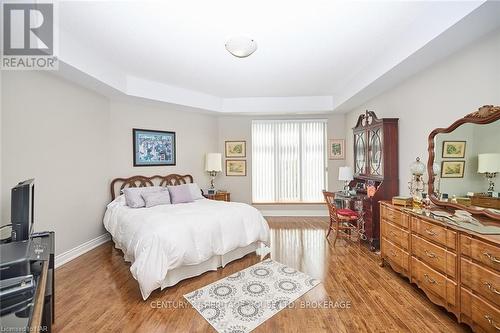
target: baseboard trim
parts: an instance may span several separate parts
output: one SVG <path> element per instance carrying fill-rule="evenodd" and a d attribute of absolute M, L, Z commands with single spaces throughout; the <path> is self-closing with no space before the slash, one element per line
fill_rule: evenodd
<path fill-rule="evenodd" d="M 271 217 L 276 216 L 282 216 L 291 217 L 295 216 L 300 217 L 305 217 L 309 216 L 314 217 L 322 217 L 329 216 L 327 210 L 261 210 L 262 215 Z"/>
<path fill-rule="evenodd" d="M 88 241 L 76 247 L 58 255 L 56 255 L 55 260 L 55 268 L 59 267 L 76 258 L 85 253 L 106 242 L 110 240 L 111 238 L 109 233 L 106 233 Z"/>

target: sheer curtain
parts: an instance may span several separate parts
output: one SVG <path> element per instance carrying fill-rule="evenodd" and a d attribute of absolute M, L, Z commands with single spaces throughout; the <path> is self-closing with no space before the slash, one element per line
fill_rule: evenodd
<path fill-rule="evenodd" d="M 252 188 L 253 202 L 257 203 L 292 202 L 322 202 L 322 190 L 326 188 L 326 153 L 325 149 L 326 133 L 326 120 L 254 120 L 252 124 Z"/>

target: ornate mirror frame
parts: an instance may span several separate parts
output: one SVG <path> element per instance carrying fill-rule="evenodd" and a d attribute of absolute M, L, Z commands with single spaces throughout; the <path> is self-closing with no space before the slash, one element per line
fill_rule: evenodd
<path fill-rule="evenodd" d="M 485 215 L 492 218 L 500 220 L 500 214 L 495 213 L 490 210 L 483 208 L 471 208 L 460 204 L 440 201 L 435 195 L 434 186 L 435 179 L 433 170 L 433 166 L 435 158 L 435 137 L 437 134 L 450 133 L 460 126 L 467 123 L 480 124 L 488 124 L 496 121 L 500 119 L 500 106 L 486 105 L 479 108 L 478 111 L 471 113 L 453 123 L 453 124 L 446 128 L 437 128 L 431 132 L 428 138 L 428 152 L 429 156 L 427 165 L 427 169 L 429 178 L 428 185 L 428 191 L 430 199 L 435 205 L 465 210 L 473 214 Z"/>

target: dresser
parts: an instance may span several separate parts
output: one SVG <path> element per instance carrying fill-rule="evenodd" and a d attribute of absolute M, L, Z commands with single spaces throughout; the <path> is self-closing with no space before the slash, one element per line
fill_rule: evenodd
<path fill-rule="evenodd" d="M 365 227 L 365 233 L 371 250 L 376 250 L 379 246 L 379 222 L 380 218 L 379 205 L 379 200 L 387 200 L 399 194 L 398 179 L 398 118 L 385 118 L 379 119 L 373 111 L 366 111 L 365 114 L 360 115 L 353 130 L 354 148 L 354 179 L 350 182 L 350 187 L 355 189 L 358 196 L 361 200 L 363 207 Z M 369 185 L 373 185 L 376 189 L 374 196 L 368 196 L 365 188 Z"/>
<path fill-rule="evenodd" d="M 500 210 L 500 198 L 498 198 L 482 195 L 475 195 L 470 198 L 471 200 L 471 205 L 480 207 L 489 208 Z"/>
<path fill-rule="evenodd" d="M 476 332 L 498 332 L 500 328 L 500 235 L 487 235 L 462 228 L 451 223 L 447 223 L 418 212 L 393 205 L 383 200 L 380 204 L 381 220 L 381 265 L 389 264 L 392 269 L 408 278 L 411 283 L 415 283 L 422 290 L 432 302 L 441 306 L 455 315 L 458 321 L 466 323 Z M 480 218 L 480 222 L 489 225 L 500 224 L 487 218 Z"/>

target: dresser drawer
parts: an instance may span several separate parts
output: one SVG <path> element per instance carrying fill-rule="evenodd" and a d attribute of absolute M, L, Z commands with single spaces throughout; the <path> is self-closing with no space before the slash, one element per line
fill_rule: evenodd
<path fill-rule="evenodd" d="M 386 220 L 382 220 L 381 229 L 382 235 L 389 239 L 391 242 L 401 247 L 408 252 L 409 248 L 409 232 L 391 223 Z"/>
<path fill-rule="evenodd" d="M 448 251 L 443 248 L 415 235 L 412 235 L 412 254 L 420 258 L 424 262 L 432 268 L 441 272 L 447 275 L 451 278 L 455 280 L 457 276 L 457 257 L 455 253 Z"/>
<path fill-rule="evenodd" d="M 428 222 L 418 218 L 412 218 L 412 230 L 414 231 L 424 238 L 435 242 L 452 249 L 456 249 L 456 241 L 457 233 L 442 226 Z"/>
<path fill-rule="evenodd" d="M 398 226 L 408 229 L 409 227 L 408 215 L 401 212 L 397 210 L 386 207 L 388 206 L 380 206 L 382 207 L 381 216 L 390 222 Z"/>
<path fill-rule="evenodd" d="M 463 284 L 468 287 L 494 304 L 500 307 L 500 275 L 497 273 L 484 268 L 466 259 L 462 258 L 461 261 L 461 279 Z"/>
<path fill-rule="evenodd" d="M 456 283 L 440 273 L 418 260 L 412 260 L 412 276 L 417 279 L 419 287 L 425 291 L 430 292 L 436 296 L 441 300 L 443 306 L 451 305 L 453 307 L 457 306 L 458 287 Z"/>
<path fill-rule="evenodd" d="M 472 294 L 467 290 L 461 287 L 461 309 L 462 313 L 472 320 L 473 330 L 477 332 L 498 332 L 500 329 L 500 311 L 489 304 L 487 302 Z"/>
<path fill-rule="evenodd" d="M 409 254 L 393 243 L 388 239 L 386 237 L 382 237 L 381 247 L 381 251 L 385 259 L 387 259 L 390 263 L 395 264 L 407 272 L 409 271 L 409 258 L 410 258 Z"/>
<path fill-rule="evenodd" d="M 464 255 L 469 257 L 478 262 L 480 262 L 489 267 L 495 270 L 500 271 L 500 248 L 491 244 L 463 235 L 461 237 L 461 253 Z"/>

